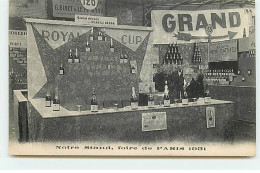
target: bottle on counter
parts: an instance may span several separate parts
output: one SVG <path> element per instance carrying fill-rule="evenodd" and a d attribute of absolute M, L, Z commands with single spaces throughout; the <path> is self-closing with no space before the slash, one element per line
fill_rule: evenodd
<path fill-rule="evenodd" d="M 132 88 L 132 96 L 130 100 L 132 110 L 133 109 L 138 109 L 138 99 L 135 92 L 135 88 L 133 86 Z"/>
<path fill-rule="evenodd" d="M 152 87 L 149 88 L 148 102 L 148 106 L 149 108 L 153 108 L 155 105 L 154 101 L 154 97 L 152 93 Z"/>
<path fill-rule="evenodd" d="M 113 39 L 111 37 L 110 48 L 110 52 L 112 52 L 113 54 L 114 50 Z"/>
<path fill-rule="evenodd" d="M 58 88 L 55 88 L 55 96 L 53 102 L 53 111 L 59 111 L 60 109 L 60 100 L 58 94 Z"/>
<path fill-rule="evenodd" d="M 92 26 L 89 39 L 91 41 L 95 40 L 94 39 L 94 28 Z"/>
<path fill-rule="evenodd" d="M 170 101 L 169 92 L 168 88 L 167 81 L 165 81 L 164 97 L 164 107 L 170 107 Z"/>
<path fill-rule="evenodd" d="M 124 61 L 123 63 L 128 63 L 128 57 L 126 53 L 124 56 L 123 62 Z"/>
<path fill-rule="evenodd" d="M 69 52 L 68 63 L 72 63 L 73 62 L 73 58 L 72 51 L 70 48 Z"/>
<path fill-rule="evenodd" d="M 208 85 L 206 85 L 205 88 L 205 92 L 204 97 L 205 103 L 210 103 L 211 102 L 211 98 L 210 93 L 208 87 Z"/>
<path fill-rule="evenodd" d="M 76 47 L 75 56 L 74 63 L 80 63 L 80 61 L 78 53 L 78 49 Z"/>
<path fill-rule="evenodd" d="M 62 62 L 60 66 L 59 73 L 60 75 L 64 75 L 64 68 Z"/>
<path fill-rule="evenodd" d="M 98 40 L 101 41 L 103 40 L 102 34 L 99 30 L 98 35 Z"/>
<path fill-rule="evenodd" d="M 180 93 L 180 97 L 182 100 L 182 104 L 184 105 L 188 105 L 188 97 L 187 92 L 185 86 L 184 88 L 183 97 L 181 94 L 181 90 Z M 182 97 L 181 98 L 181 96 L 182 96 Z"/>
<path fill-rule="evenodd" d="M 51 101 L 50 88 L 49 89 L 48 87 L 47 92 L 45 99 L 45 106 L 47 107 L 51 107 Z"/>
<path fill-rule="evenodd" d="M 124 56 L 121 50 L 120 57 L 120 64 L 123 64 L 124 62 Z"/>
<path fill-rule="evenodd" d="M 86 45 L 86 52 L 91 52 L 91 48 L 89 42 L 87 40 Z"/>
<path fill-rule="evenodd" d="M 98 112 L 98 104 L 96 95 L 95 90 L 95 88 L 93 88 L 93 92 L 91 100 L 91 112 Z"/>

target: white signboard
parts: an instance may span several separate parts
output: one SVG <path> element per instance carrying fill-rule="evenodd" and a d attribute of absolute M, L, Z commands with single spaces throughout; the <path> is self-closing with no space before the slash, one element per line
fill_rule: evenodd
<path fill-rule="evenodd" d="M 150 131 L 159 130 L 163 130 L 167 129 L 166 112 L 153 112 L 149 113 L 142 113 L 142 131 Z"/>
<path fill-rule="evenodd" d="M 213 29 L 210 35 L 211 42 L 221 41 L 225 40 L 241 38 L 243 37 L 243 29 L 248 27 L 250 23 L 251 19 L 250 15 L 243 9 L 221 9 L 219 10 L 202 10 L 198 11 L 166 10 L 154 10 L 151 12 L 153 32 L 154 44 L 166 44 L 176 42 L 180 43 L 195 42 L 199 42 L 208 41 L 208 37 L 206 30 L 207 27 L 211 25 Z M 249 31 L 248 28 L 246 31 L 248 36 Z"/>
<path fill-rule="evenodd" d="M 206 107 L 206 116 L 207 128 L 211 128 L 215 127 L 215 108 L 213 107 Z"/>
<path fill-rule="evenodd" d="M 9 30 L 9 45 L 10 47 L 25 48 L 27 47 L 27 32 L 23 30 Z"/>
<path fill-rule="evenodd" d="M 101 26 L 116 26 L 117 24 L 117 18 L 115 17 L 102 17 L 98 16 L 82 15 L 75 15 L 75 22 L 79 24 L 84 24 L 91 25 L 96 26 L 94 25 Z"/>

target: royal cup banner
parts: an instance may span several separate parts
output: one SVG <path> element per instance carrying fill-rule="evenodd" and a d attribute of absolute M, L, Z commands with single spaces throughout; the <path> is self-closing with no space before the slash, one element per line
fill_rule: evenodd
<path fill-rule="evenodd" d="M 153 32 L 154 44 L 167 44 L 175 42 L 181 43 L 196 42 L 207 42 L 209 38 L 211 42 L 242 38 L 243 34 L 244 28 L 246 29 L 246 35 L 249 35 L 249 28 L 252 24 L 252 14 L 250 14 L 244 9 L 223 9 L 219 10 L 202 10 L 198 11 L 164 10 L 153 10 L 151 13 Z M 213 32 L 209 34 L 206 30 L 206 28 L 212 28 Z"/>

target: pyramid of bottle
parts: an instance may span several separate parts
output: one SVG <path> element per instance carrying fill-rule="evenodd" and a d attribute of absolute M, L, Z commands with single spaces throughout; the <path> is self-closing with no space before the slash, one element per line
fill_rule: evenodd
<path fill-rule="evenodd" d="M 201 51 L 199 47 L 199 44 L 197 43 L 195 43 L 194 49 L 194 53 L 192 61 L 195 63 L 199 63 L 202 62 Z"/>
<path fill-rule="evenodd" d="M 179 47 L 177 43 L 175 44 L 169 44 L 168 48 L 163 61 L 163 65 L 171 65 L 169 64 L 181 65 L 183 62 L 183 58 L 179 51 Z"/>

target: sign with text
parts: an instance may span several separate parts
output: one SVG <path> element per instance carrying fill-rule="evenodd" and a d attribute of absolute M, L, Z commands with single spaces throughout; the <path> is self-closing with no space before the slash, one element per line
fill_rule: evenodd
<path fill-rule="evenodd" d="M 79 24 L 95 25 L 100 26 L 100 25 L 103 26 L 113 26 L 117 25 L 117 18 L 115 17 L 103 17 L 97 16 L 81 15 L 75 15 L 75 22 Z"/>
<path fill-rule="evenodd" d="M 176 10 L 153 10 L 151 13 L 152 21 L 152 25 L 154 29 L 153 36 L 154 40 L 154 44 L 166 44 L 174 42 L 182 43 L 193 42 L 203 42 L 208 41 L 208 36 L 205 29 L 209 26 L 212 26 L 212 32 L 210 36 L 212 42 L 241 38 L 243 37 L 243 29 L 248 28 L 249 24 L 249 14 L 242 9 L 223 9 L 219 10 L 202 10 L 198 11 Z"/>
<path fill-rule="evenodd" d="M 89 15 L 100 16 L 104 16 L 105 12 L 105 0 L 85 0 L 84 2 L 86 5 L 87 6 L 92 8 L 85 8 L 85 6 L 83 6 L 81 0 L 53 0 L 53 17 L 68 18 L 74 19 L 76 14 L 83 15 Z M 89 5 L 86 4 L 91 4 Z"/>
<path fill-rule="evenodd" d="M 91 10 L 96 8 L 98 4 L 98 0 L 81 0 L 82 5 L 87 9 Z"/>
<path fill-rule="evenodd" d="M 223 41 L 214 43 L 210 43 L 209 46 L 209 62 L 229 61 L 237 61 L 237 52 L 238 54 L 237 45 L 237 40 L 226 40 L 228 41 Z"/>
<path fill-rule="evenodd" d="M 206 116 L 207 128 L 211 128 L 215 127 L 215 108 L 213 107 L 206 107 Z"/>
<path fill-rule="evenodd" d="M 142 131 L 147 131 L 162 130 L 166 130 L 167 128 L 166 112 L 153 112 L 149 113 L 142 113 Z"/>
<path fill-rule="evenodd" d="M 10 47 L 25 48 L 27 47 L 27 32 L 23 30 L 9 30 L 9 45 Z"/>

